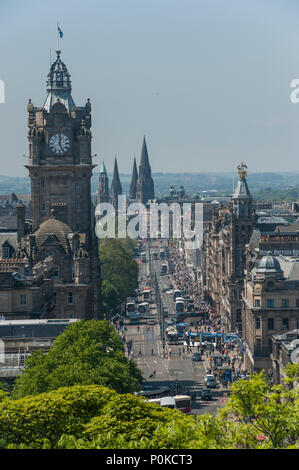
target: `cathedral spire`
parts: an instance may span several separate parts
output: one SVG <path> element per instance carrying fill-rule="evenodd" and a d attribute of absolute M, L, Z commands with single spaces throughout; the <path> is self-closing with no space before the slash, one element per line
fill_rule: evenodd
<path fill-rule="evenodd" d="M 48 94 L 45 102 L 43 108 L 50 112 L 52 107 L 58 100 L 64 104 L 69 112 L 72 108 L 76 106 L 71 95 L 71 84 L 70 75 L 65 64 L 64 64 L 60 58 L 61 51 L 57 49 L 56 53 L 57 57 L 55 61 L 51 66 L 50 71 L 47 77 L 47 90 Z"/>
<path fill-rule="evenodd" d="M 109 202 L 110 198 L 109 189 L 109 181 L 106 169 L 104 162 L 103 161 L 100 168 L 100 172 L 98 184 L 98 204 L 105 202 Z"/>
<path fill-rule="evenodd" d="M 111 186 L 110 194 L 111 198 L 111 201 L 116 209 L 118 206 L 118 196 L 122 194 L 122 188 L 119 176 L 118 166 L 116 157 L 115 156 L 114 168 L 112 181 Z"/>
<path fill-rule="evenodd" d="M 137 200 L 144 204 L 151 200 L 155 198 L 154 189 L 154 183 L 151 174 L 151 168 L 149 162 L 147 147 L 145 137 L 144 135 L 140 161 L 139 170 L 139 174 L 137 182 L 136 195 Z"/>
<path fill-rule="evenodd" d="M 140 166 L 141 166 L 145 169 L 150 168 L 149 160 L 148 155 L 147 147 L 145 137 L 144 135 L 143 142 L 141 155 Z"/>
<path fill-rule="evenodd" d="M 134 156 L 134 160 L 133 167 L 132 176 L 129 193 L 129 198 L 134 200 L 135 198 L 136 200 L 136 195 L 137 185 L 138 175 L 137 168 L 136 159 Z"/>

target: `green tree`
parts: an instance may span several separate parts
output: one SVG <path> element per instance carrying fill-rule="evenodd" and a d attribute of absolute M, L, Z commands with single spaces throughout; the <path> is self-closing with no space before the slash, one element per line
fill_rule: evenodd
<path fill-rule="evenodd" d="M 137 389 L 142 380 L 142 376 L 134 361 L 125 358 L 123 343 L 112 325 L 105 321 L 78 321 L 66 328 L 62 334 L 57 337 L 48 353 L 38 352 L 34 353 L 26 360 L 24 373 L 16 381 L 12 394 L 13 398 L 19 398 L 28 395 L 34 395 L 56 389 L 62 386 L 71 386 L 79 384 L 98 384 L 107 386 L 121 393 L 132 392 Z"/>
<path fill-rule="evenodd" d="M 99 253 L 101 264 L 102 287 L 103 301 L 104 306 L 108 309 L 108 314 L 115 310 L 115 305 L 120 306 L 138 285 L 138 265 L 134 259 L 132 250 L 133 242 L 126 240 L 110 238 L 112 239 L 104 238 L 99 245 Z"/>
<path fill-rule="evenodd" d="M 251 434 L 251 442 L 254 436 L 256 442 L 256 447 L 260 446 L 274 448 L 284 448 L 295 443 L 298 436 L 299 427 L 298 388 L 290 389 L 284 384 L 276 386 L 271 386 L 263 371 L 252 376 L 250 380 L 239 380 L 231 385 L 231 397 L 227 405 L 221 413 L 225 421 L 239 422 L 238 430 L 248 430 Z M 288 368 L 294 374 L 294 368 Z M 298 376 L 298 364 L 296 367 Z"/>

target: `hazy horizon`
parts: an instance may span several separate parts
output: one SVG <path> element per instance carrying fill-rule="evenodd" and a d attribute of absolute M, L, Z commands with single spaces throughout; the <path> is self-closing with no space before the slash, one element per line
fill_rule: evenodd
<path fill-rule="evenodd" d="M 143 136 L 145 133 L 152 173 L 232 173 L 240 162 L 247 162 L 249 174 L 271 172 L 299 172 L 298 152 L 299 106 L 291 102 L 291 81 L 299 77 L 299 3 L 294 0 L 211 1 L 207 0 L 103 0 L 56 0 L 40 2 L 36 0 L 2 0 L 0 21 L 1 57 L 0 80 L 5 80 L 6 102 L 0 105 L 0 175 L 27 177 L 26 160 L 22 155 L 28 155 L 26 103 L 30 97 L 35 106 L 42 106 L 46 97 L 46 79 L 50 66 L 50 50 L 53 63 L 57 46 L 57 20 L 64 34 L 60 42 L 61 56 L 71 74 L 72 84 L 72 95 L 77 106 L 83 106 L 89 97 L 92 104 L 92 152 L 98 156 L 93 160 L 98 166 L 103 159 L 110 174 L 116 154 L 120 174 L 131 174 L 134 155 L 139 163 Z"/>

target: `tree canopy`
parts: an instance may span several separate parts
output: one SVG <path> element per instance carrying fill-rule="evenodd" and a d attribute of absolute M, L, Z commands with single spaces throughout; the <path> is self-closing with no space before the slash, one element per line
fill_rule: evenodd
<path fill-rule="evenodd" d="M 298 444 L 298 388 L 290 387 L 290 382 L 277 386 L 271 386 L 262 372 L 261 374 L 254 374 L 250 380 L 239 380 L 231 386 L 231 395 L 224 409 L 218 411 L 215 417 L 208 414 L 193 416 L 188 416 L 176 410 L 162 408 L 155 404 L 149 403 L 146 399 L 129 394 L 119 394 L 115 391 L 99 385 L 79 385 L 13 400 L 4 394 L 0 403 L 0 445 L 4 448 L 52 448 L 75 449 L 270 449 L 295 448 Z M 298 382 L 298 365 L 288 367 L 292 382 Z"/>
<path fill-rule="evenodd" d="M 25 369 L 21 376 L 17 378 L 12 394 L 13 398 L 19 398 L 28 395 L 34 395 L 56 389 L 62 386 L 69 386 L 81 384 L 97 384 L 104 385 L 121 393 L 132 392 L 137 390 L 142 379 L 142 375 L 135 363 L 125 357 L 123 343 L 112 325 L 105 321 L 98 321 L 94 320 L 86 321 L 81 320 L 67 327 L 55 340 L 48 353 L 38 352 L 32 354 L 25 362 Z"/>
<path fill-rule="evenodd" d="M 99 253 L 101 265 L 102 287 L 103 311 L 109 316 L 119 307 L 134 290 L 138 284 L 138 265 L 134 259 L 133 254 L 133 248 L 135 245 L 135 240 L 127 239 L 106 238 L 99 243 Z"/>

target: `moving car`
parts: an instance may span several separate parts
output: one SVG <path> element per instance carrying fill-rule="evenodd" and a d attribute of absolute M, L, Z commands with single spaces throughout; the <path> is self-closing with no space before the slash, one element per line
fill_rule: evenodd
<path fill-rule="evenodd" d="M 216 388 L 217 385 L 216 380 L 214 376 L 215 375 L 209 374 L 208 374 L 205 379 L 205 381 L 206 387 L 211 388 Z"/>
<path fill-rule="evenodd" d="M 196 362 L 201 360 L 201 356 L 200 353 L 196 352 L 195 352 L 192 357 L 192 361 L 195 361 Z"/>

